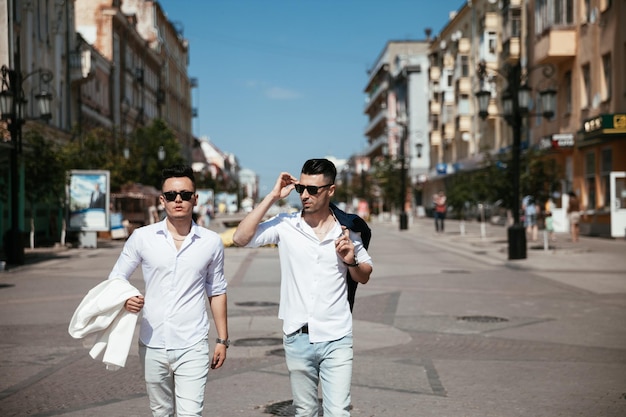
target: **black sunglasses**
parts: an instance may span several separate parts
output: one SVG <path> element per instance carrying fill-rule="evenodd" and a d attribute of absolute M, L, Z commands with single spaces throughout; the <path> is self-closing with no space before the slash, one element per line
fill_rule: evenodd
<path fill-rule="evenodd" d="M 181 192 L 173 191 L 169 191 L 167 192 L 163 192 L 163 195 L 167 201 L 171 202 L 176 200 L 177 194 L 181 196 L 182 200 L 187 201 L 192 200 L 190 199 L 194 196 L 195 192 L 191 191 L 179 191 Z"/>
<path fill-rule="evenodd" d="M 295 184 L 295 189 L 297 193 L 301 194 L 303 193 L 305 189 L 309 194 L 310 195 L 317 195 L 319 190 L 326 187 L 333 185 L 332 182 L 331 184 L 327 184 L 322 186 L 318 186 L 308 185 L 307 186 L 300 184 Z"/>

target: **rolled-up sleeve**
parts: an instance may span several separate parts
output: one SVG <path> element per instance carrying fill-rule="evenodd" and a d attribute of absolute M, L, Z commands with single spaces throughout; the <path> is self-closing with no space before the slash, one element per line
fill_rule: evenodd
<path fill-rule="evenodd" d="M 227 283 L 224 272 L 224 248 L 223 243 L 219 240 L 218 246 L 214 252 L 214 256 L 207 269 L 206 283 L 205 285 L 207 296 L 214 296 L 226 293 L 227 287 Z"/>

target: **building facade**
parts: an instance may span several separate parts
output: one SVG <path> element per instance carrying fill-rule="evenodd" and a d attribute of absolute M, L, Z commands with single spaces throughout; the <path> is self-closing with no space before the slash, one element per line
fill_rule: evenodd
<path fill-rule="evenodd" d="M 351 158 L 351 171 L 363 181 L 364 175 L 372 169 L 372 162 L 377 158 L 386 157 L 402 160 L 407 172 L 408 179 L 404 186 L 405 192 L 404 211 L 413 212 L 416 205 L 421 204 L 421 196 L 412 199 L 411 185 L 420 181 L 428 170 L 430 153 L 427 138 L 428 127 L 427 98 L 424 94 L 428 86 L 427 74 L 428 62 L 428 41 L 389 41 L 368 73 L 369 75 L 364 92 L 366 96 L 364 111 L 368 119 L 364 132 L 368 145 L 365 151 L 356 157 Z"/>

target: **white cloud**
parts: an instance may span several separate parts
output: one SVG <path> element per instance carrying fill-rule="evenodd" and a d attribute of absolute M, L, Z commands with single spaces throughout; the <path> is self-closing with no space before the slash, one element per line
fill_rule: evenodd
<path fill-rule="evenodd" d="M 252 90 L 257 90 L 262 89 L 265 97 L 271 100 L 293 100 L 301 98 L 301 94 L 299 92 L 282 87 L 272 86 L 268 83 L 263 81 L 253 80 L 248 80 L 244 82 L 246 87 Z"/>
<path fill-rule="evenodd" d="M 300 98 L 301 94 L 296 91 L 280 87 L 270 87 L 265 90 L 265 94 L 267 98 L 274 100 L 292 100 Z"/>

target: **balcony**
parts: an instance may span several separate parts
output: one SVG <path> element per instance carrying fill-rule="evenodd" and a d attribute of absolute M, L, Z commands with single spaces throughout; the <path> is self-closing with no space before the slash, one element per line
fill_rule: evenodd
<path fill-rule="evenodd" d="M 388 89 L 388 83 L 386 80 L 376 87 L 376 88 L 370 95 L 364 107 L 364 112 L 367 113 L 370 109 L 383 95 Z"/>
<path fill-rule="evenodd" d="M 471 47 L 471 43 L 469 38 L 460 38 L 458 42 L 458 53 L 461 54 L 469 54 L 470 52 Z"/>
<path fill-rule="evenodd" d="M 438 130 L 434 130 L 430 132 L 430 145 L 433 146 L 440 146 L 441 144 L 441 132 Z"/>
<path fill-rule="evenodd" d="M 512 37 L 503 42 L 502 51 L 502 60 L 507 63 L 516 63 L 520 58 L 520 51 L 521 53 L 520 44 L 520 37 Z"/>
<path fill-rule="evenodd" d="M 365 129 L 364 134 L 366 136 L 370 136 L 373 131 L 378 127 L 382 125 L 382 129 L 384 129 L 388 115 L 387 109 L 382 109 L 375 117 L 370 120 Z"/>
<path fill-rule="evenodd" d="M 456 119 L 457 129 L 458 131 L 463 132 L 469 132 L 471 131 L 472 121 L 472 117 L 469 115 L 458 115 Z"/>
<path fill-rule="evenodd" d="M 575 29 L 553 29 L 546 32 L 539 41 L 535 43 L 534 50 L 537 63 L 541 64 L 550 63 L 557 64 L 567 60 L 575 58 L 577 49 L 576 34 Z"/>
<path fill-rule="evenodd" d="M 472 90 L 471 81 L 469 77 L 460 77 L 457 81 L 457 92 L 460 94 L 465 94 L 469 95 L 473 94 Z"/>
<path fill-rule="evenodd" d="M 90 50 L 80 50 L 78 51 L 70 52 L 70 66 L 71 82 L 81 81 L 85 81 L 90 78 L 95 74 Z"/>
<path fill-rule="evenodd" d="M 486 13 L 485 14 L 485 30 L 496 30 L 496 31 L 500 29 L 500 20 L 498 14 L 493 12 L 488 12 Z"/>
<path fill-rule="evenodd" d="M 441 106 L 440 102 L 436 101 L 430 101 L 430 106 L 429 108 L 430 114 L 441 114 Z"/>
<path fill-rule="evenodd" d="M 429 79 L 432 81 L 439 81 L 441 77 L 441 71 L 440 67 L 436 66 L 431 66 L 429 69 Z"/>

